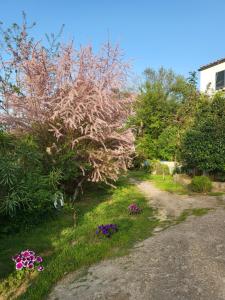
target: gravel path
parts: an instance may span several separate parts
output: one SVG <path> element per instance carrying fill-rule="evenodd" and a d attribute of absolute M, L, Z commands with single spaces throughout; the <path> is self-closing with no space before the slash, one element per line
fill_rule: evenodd
<path fill-rule="evenodd" d="M 146 197 L 150 201 L 150 205 L 158 209 L 160 218 L 164 219 L 168 217 L 178 217 L 183 211 L 187 209 L 200 208 L 214 208 L 223 205 L 224 201 L 221 200 L 220 197 L 215 197 L 204 195 L 180 195 L 159 190 L 159 189 L 154 186 L 151 182 L 147 181 L 141 181 L 141 182 L 132 180 L 145 195 Z"/>
<path fill-rule="evenodd" d="M 189 217 L 187 221 L 171 227 L 136 245 L 128 256 L 102 262 L 90 268 L 83 276 L 76 272 L 70 274 L 55 286 L 50 295 L 49 300 L 73 299 L 80 300 L 94 300 L 98 299 L 105 300 L 175 300 L 179 299 L 186 300 L 225 300 L 225 211 L 222 206 L 218 207 L 218 201 L 213 197 L 200 197 L 178 196 L 160 191 L 147 182 L 142 182 L 137 185 L 151 200 L 151 204 L 165 211 L 165 215 L 177 216 L 183 209 L 199 207 L 215 207 L 216 209 L 201 217 Z"/>

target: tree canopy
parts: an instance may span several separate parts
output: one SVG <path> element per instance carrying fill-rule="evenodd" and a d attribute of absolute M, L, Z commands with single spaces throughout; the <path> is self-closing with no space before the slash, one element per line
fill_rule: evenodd
<path fill-rule="evenodd" d="M 127 93 L 123 93 L 129 67 L 127 63 L 123 61 L 119 47 L 106 43 L 98 53 L 94 52 L 91 46 L 82 47 L 77 50 L 71 42 L 66 45 L 58 45 L 52 49 L 52 43 L 48 49 L 40 42 L 33 39 L 28 33 L 28 25 L 25 18 L 22 27 L 14 23 L 11 28 L 2 31 L 2 42 L 0 61 L 1 75 L 0 80 L 1 106 L 0 121 L 5 130 L 19 134 L 31 133 L 40 137 L 43 148 L 48 149 L 49 156 L 62 152 L 65 146 L 70 149 L 71 161 L 76 161 L 76 166 L 80 169 L 79 177 L 96 182 L 101 181 L 116 180 L 120 170 L 125 170 L 130 162 L 130 155 L 133 150 L 133 137 L 131 131 L 124 126 L 125 122 L 131 111 L 132 95 Z"/>
<path fill-rule="evenodd" d="M 186 132 L 183 138 L 181 150 L 181 159 L 183 163 L 186 167 L 191 169 L 195 169 L 199 171 L 213 174 L 218 173 L 225 173 L 225 113 L 224 115 L 225 107 L 225 98 L 223 94 L 216 94 L 212 99 L 203 105 L 196 115 L 195 120 L 192 126 Z"/>
<path fill-rule="evenodd" d="M 195 73 L 191 74 L 188 79 L 176 74 L 171 70 L 161 68 L 157 71 L 150 69 L 145 69 L 145 82 L 140 89 L 140 93 L 134 106 L 135 114 L 130 121 L 136 133 L 136 150 L 142 157 L 153 159 L 173 160 L 176 158 L 180 145 L 180 140 L 184 130 L 192 123 L 195 112 L 201 102 L 201 96 L 197 91 L 195 79 Z"/>

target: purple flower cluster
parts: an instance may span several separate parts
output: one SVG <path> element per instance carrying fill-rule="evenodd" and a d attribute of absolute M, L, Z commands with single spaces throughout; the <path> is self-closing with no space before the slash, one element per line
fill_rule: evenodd
<path fill-rule="evenodd" d="M 138 214 L 142 211 L 141 210 L 138 206 L 137 204 L 133 203 L 132 204 L 128 206 L 128 210 L 130 214 Z"/>
<path fill-rule="evenodd" d="M 98 230 L 97 228 L 96 233 L 97 235 L 101 234 L 107 237 L 109 237 L 114 233 L 118 231 L 118 228 L 116 224 L 108 224 L 104 225 L 98 226 Z"/>
<path fill-rule="evenodd" d="M 28 250 L 24 250 L 26 251 L 23 251 L 19 254 L 16 255 L 12 257 L 12 259 L 15 263 L 16 270 L 28 269 L 30 270 L 34 269 L 35 265 L 38 265 L 37 267 L 38 272 L 39 271 L 43 271 L 44 269 L 45 268 L 41 265 L 39 265 L 42 261 L 43 261 L 42 257 L 36 255 L 34 251 Z"/>

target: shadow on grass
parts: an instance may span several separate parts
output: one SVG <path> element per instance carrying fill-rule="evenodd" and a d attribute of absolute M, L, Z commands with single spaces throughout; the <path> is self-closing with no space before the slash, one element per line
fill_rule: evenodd
<path fill-rule="evenodd" d="M 55 251 L 53 240 L 59 240 L 61 236 L 62 232 L 73 227 L 73 218 L 72 216 L 73 212 L 70 207 L 66 205 L 65 209 L 59 213 L 54 218 L 46 217 L 38 224 L 32 228 L 5 236 L 0 236 L 0 280 L 5 278 L 16 269 L 11 257 L 14 255 L 25 249 L 34 249 L 39 254 L 45 253 L 45 250 L 48 249 L 46 257 L 47 256 Z M 108 197 L 112 195 L 113 189 L 103 185 L 89 185 L 86 193 L 85 194 L 85 199 L 79 201 L 75 203 L 78 224 L 83 222 L 84 215 L 89 211 L 91 211 Z M 45 229 L 47 225 L 48 230 Z"/>
<path fill-rule="evenodd" d="M 12 281 L 19 285 L 21 281 L 14 276 L 15 271 L 8 277 L 9 273 L 13 271 L 13 262 L 10 266 L 10 257 L 18 251 L 29 248 L 43 255 L 45 270 L 33 279 L 25 294 L 20 295 L 18 299 L 22 299 L 39 300 L 46 296 L 52 285 L 67 273 L 88 266 L 101 260 L 111 257 L 124 255 L 134 243 L 150 236 L 154 228 L 160 224 L 158 220 L 154 218 L 154 212 L 152 208 L 148 207 L 146 200 L 134 185 L 131 185 L 126 177 L 122 177 L 117 183 L 117 189 L 110 188 L 103 185 L 89 185 L 83 199 L 75 203 L 78 218 L 76 227 L 73 226 L 72 211 L 68 208 L 56 219 L 36 227 L 30 232 L 21 233 L 4 239 L 0 249 L 1 262 L 4 266 L 2 273 L 2 278 L 9 278 L 12 274 Z M 97 237 L 95 233 L 97 226 L 105 223 L 117 223 L 119 231 L 115 234 L 110 239 Z M 128 215 L 127 206 L 135 201 L 142 209 L 142 214 L 135 216 Z M 10 290 L 10 281 L 2 287 L 3 292 Z M 0 296 L 1 294 L 1 283 L 0 285 Z"/>

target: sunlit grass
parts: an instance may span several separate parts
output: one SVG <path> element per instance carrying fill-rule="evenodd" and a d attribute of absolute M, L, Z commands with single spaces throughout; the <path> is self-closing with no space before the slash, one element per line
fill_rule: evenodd
<path fill-rule="evenodd" d="M 170 175 L 165 176 L 159 175 L 151 175 L 150 179 L 154 184 L 157 187 L 162 190 L 173 193 L 182 194 L 188 194 L 188 189 L 179 183 L 178 183 L 174 181 L 172 176 Z"/>
<path fill-rule="evenodd" d="M 19 299 L 39 300 L 44 298 L 48 293 L 53 285 L 67 273 L 90 265 L 104 259 L 126 254 L 129 248 L 136 242 L 150 236 L 154 228 L 159 224 L 158 220 L 154 218 L 154 212 L 147 204 L 146 200 L 136 187 L 127 183 L 126 178 L 119 182 L 117 190 L 109 189 L 100 189 L 96 188 L 86 194 L 85 199 L 76 204 L 77 212 L 77 223 L 76 227 L 73 226 L 72 213 L 69 209 L 55 220 L 47 222 L 35 228 L 32 232 L 22 233 L 2 239 L 0 245 L 0 274 L 2 281 L 0 284 L 0 295 L 5 295 L 6 299 L 12 299 L 15 292 L 23 281 L 13 269 L 13 264 L 10 260 L 12 255 L 24 249 L 29 248 L 43 255 L 44 261 L 45 271 L 34 276 L 27 284 L 30 284 L 25 293 L 19 296 Z M 98 238 L 95 233 L 96 227 L 106 223 L 117 223 L 119 231 L 110 238 Z M 142 214 L 132 216 L 128 215 L 127 206 L 135 201 L 143 210 Z"/>
<path fill-rule="evenodd" d="M 127 177 L 130 178 L 136 179 L 139 180 L 150 180 L 151 178 L 151 173 L 143 170 L 132 170 L 128 172 Z"/>
<path fill-rule="evenodd" d="M 128 176 L 129 178 L 133 178 L 139 180 L 148 180 L 152 182 L 156 187 L 162 190 L 173 193 L 182 194 L 188 194 L 188 189 L 179 183 L 178 183 L 174 181 L 172 176 L 170 175 L 162 176 L 164 175 L 153 175 L 149 172 L 148 172 L 141 170 L 133 170 L 135 171 L 130 171 Z"/>

